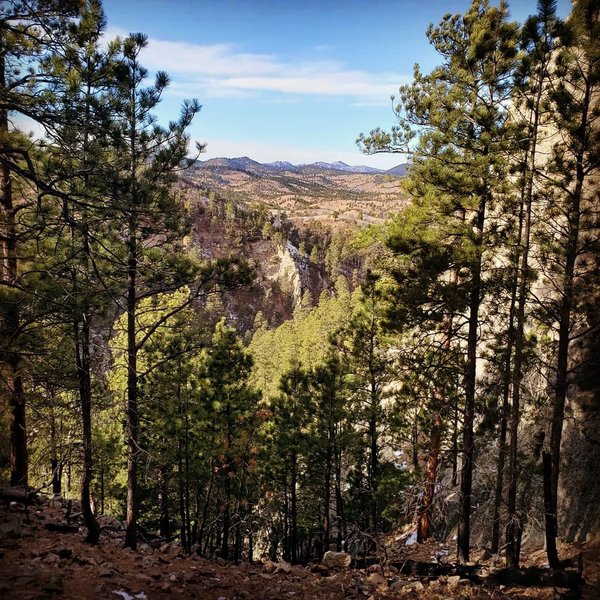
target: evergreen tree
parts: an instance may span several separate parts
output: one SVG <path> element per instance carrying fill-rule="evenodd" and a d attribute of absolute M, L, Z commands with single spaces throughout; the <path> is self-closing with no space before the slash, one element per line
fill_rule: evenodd
<path fill-rule="evenodd" d="M 581 313 L 596 279 L 589 265 L 596 251 L 598 200 L 593 181 L 597 177 L 600 160 L 600 131 L 598 127 L 599 107 L 598 100 L 600 77 L 600 6 L 596 0 L 578 0 L 567 22 L 562 48 L 555 59 L 557 81 L 549 93 L 556 120 L 554 126 L 560 134 L 557 142 L 553 144 L 550 158 L 544 169 L 545 186 L 543 190 L 545 209 L 544 222 L 538 237 L 543 274 L 554 290 L 542 305 L 542 320 L 554 331 L 556 338 L 555 358 L 552 365 L 553 401 L 549 446 L 543 451 L 546 546 L 550 567 L 557 568 L 559 564 L 556 542 L 558 531 L 558 488 L 560 471 L 561 443 L 566 405 L 575 365 L 571 350 L 574 338 L 581 344 L 597 324 L 597 320 Z"/>
<path fill-rule="evenodd" d="M 27 294 L 20 281 L 20 245 L 23 241 L 23 232 L 19 231 L 18 213 L 22 212 L 29 199 L 14 195 L 14 181 L 19 175 L 40 185 L 29 150 L 31 143 L 24 135 L 9 129 L 9 111 L 24 115 L 43 125 L 48 124 L 42 89 L 46 74 L 40 70 L 44 59 L 52 47 L 60 47 L 64 34 L 66 20 L 77 15 L 77 3 L 65 0 L 24 2 L 20 0 L 9 0 L 4 3 L 0 21 L 0 135 L 3 140 L 0 156 L 0 206 L 2 309 L 2 370 L 11 410 L 10 429 L 10 441 L 11 484 L 28 484 L 28 466 L 22 355 L 21 324 L 21 310 Z"/>
<path fill-rule="evenodd" d="M 397 109 L 400 124 L 388 135 L 376 129 L 369 137 L 362 136 L 359 140 L 365 151 L 408 150 L 410 141 L 418 134 L 412 127 L 419 127 L 419 143 L 413 154 L 411 179 L 423 193 L 429 187 L 444 196 L 443 212 L 448 220 L 458 216 L 462 234 L 462 268 L 469 273 L 463 285 L 466 289 L 468 310 L 466 361 L 464 376 L 465 397 L 462 441 L 461 510 L 458 541 L 459 558 L 469 561 L 470 529 L 474 453 L 475 449 L 474 430 L 476 399 L 476 367 L 479 342 L 480 310 L 484 294 L 484 258 L 492 243 L 486 227 L 488 214 L 494 203 L 503 192 L 506 168 L 505 152 L 512 142 L 507 106 L 511 91 L 517 55 L 517 24 L 508 21 L 508 9 L 505 2 L 494 8 L 485 0 L 476 0 L 464 15 L 447 15 L 437 27 L 431 26 L 428 31 L 428 39 L 445 62 L 426 76 L 415 66 L 414 83 L 400 88 L 401 102 Z"/>

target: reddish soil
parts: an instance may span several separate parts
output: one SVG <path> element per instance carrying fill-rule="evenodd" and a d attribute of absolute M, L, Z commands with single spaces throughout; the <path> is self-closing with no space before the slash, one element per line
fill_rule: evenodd
<path fill-rule="evenodd" d="M 197 556 L 184 556 L 176 545 L 165 545 L 158 549 L 142 543 L 137 553 L 123 549 L 123 533 L 106 529 L 98 546 L 84 544 L 84 532 L 62 533 L 48 531 L 47 524 L 65 524 L 65 509 L 62 503 L 46 503 L 25 510 L 23 506 L 13 504 L 11 509 L 0 508 L 0 598 L 14 600 L 54 598 L 69 599 L 144 599 L 183 598 L 209 600 L 259 600 L 307 599 L 341 600 L 347 598 L 370 600 L 404 598 L 501 600 L 511 598 L 599 598 L 600 544 L 562 547 L 563 555 L 583 553 L 584 575 L 588 581 L 580 596 L 566 595 L 568 591 L 554 588 L 484 588 L 468 581 L 442 577 L 434 581 L 398 574 L 398 569 L 375 567 L 337 571 L 320 568 L 291 567 L 286 564 L 230 564 L 223 561 L 208 561 Z M 426 560 L 442 546 L 431 541 L 428 545 L 390 548 L 390 555 L 405 560 Z M 544 553 L 538 552 L 528 556 L 529 564 L 544 564 Z"/>

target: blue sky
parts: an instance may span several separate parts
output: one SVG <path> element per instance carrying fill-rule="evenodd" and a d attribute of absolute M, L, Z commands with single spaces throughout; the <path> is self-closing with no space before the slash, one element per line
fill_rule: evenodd
<path fill-rule="evenodd" d="M 439 62 L 426 41 L 425 31 L 430 22 L 437 23 L 445 13 L 464 12 L 470 4 L 469 0 L 104 0 L 109 35 L 144 32 L 150 39 L 141 61 L 151 70 L 167 70 L 172 82 L 156 114 L 164 122 L 177 116 L 182 99 L 196 97 L 204 107 L 189 131 L 193 139 L 208 144 L 204 159 L 219 156 L 249 156 L 261 162 L 287 160 L 293 163 L 342 160 L 351 164 L 363 164 L 386 168 L 405 161 L 398 155 L 363 156 L 354 145 L 358 133 L 380 126 L 387 129 L 393 122 L 390 98 L 400 84 L 410 81 L 413 65 L 417 61 L 426 71 Z M 536 9 L 536 0 L 509 0 L 512 18 L 521 21 Z M 567 16 L 571 0 L 558 0 L 559 15 Z"/>

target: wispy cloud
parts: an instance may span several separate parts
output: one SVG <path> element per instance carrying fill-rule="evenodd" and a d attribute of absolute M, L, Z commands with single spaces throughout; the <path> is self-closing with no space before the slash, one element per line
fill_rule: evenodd
<path fill-rule="evenodd" d="M 262 54 L 243 51 L 233 44 L 203 45 L 150 38 L 142 58 L 144 64 L 151 70 L 166 70 L 174 80 L 169 93 L 179 96 L 218 97 L 246 98 L 262 94 L 292 95 L 296 98 L 309 95 L 351 97 L 357 102 L 384 103 L 406 77 L 399 73 L 380 72 L 374 73 L 353 69 L 336 60 L 289 61 L 273 54 Z M 123 34 L 114 29 L 110 34 Z"/>

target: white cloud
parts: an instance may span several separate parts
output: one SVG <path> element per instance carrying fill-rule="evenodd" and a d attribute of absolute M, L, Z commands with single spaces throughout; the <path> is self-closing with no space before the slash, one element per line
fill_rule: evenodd
<path fill-rule="evenodd" d="M 166 70 L 173 80 L 169 94 L 185 97 L 226 97 L 245 98 L 267 93 L 301 96 L 311 95 L 352 97 L 357 101 L 385 103 L 389 97 L 406 78 L 402 74 L 385 72 L 375 73 L 352 69 L 337 61 L 320 59 L 312 61 L 286 61 L 275 55 L 244 52 L 232 44 L 204 45 L 151 38 L 142 56 L 143 64 L 152 70 Z M 124 33 L 113 29 L 108 37 Z"/>
<path fill-rule="evenodd" d="M 173 42 L 150 38 L 148 46 L 144 51 L 143 57 L 145 64 L 154 69 L 162 69 L 172 73 L 195 74 L 224 77 L 234 77 L 252 73 L 256 75 L 267 75 L 279 72 L 283 66 L 272 55 L 246 53 L 237 51 L 235 47 L 229 44 L 201 45 L 179 42 Z"/>

